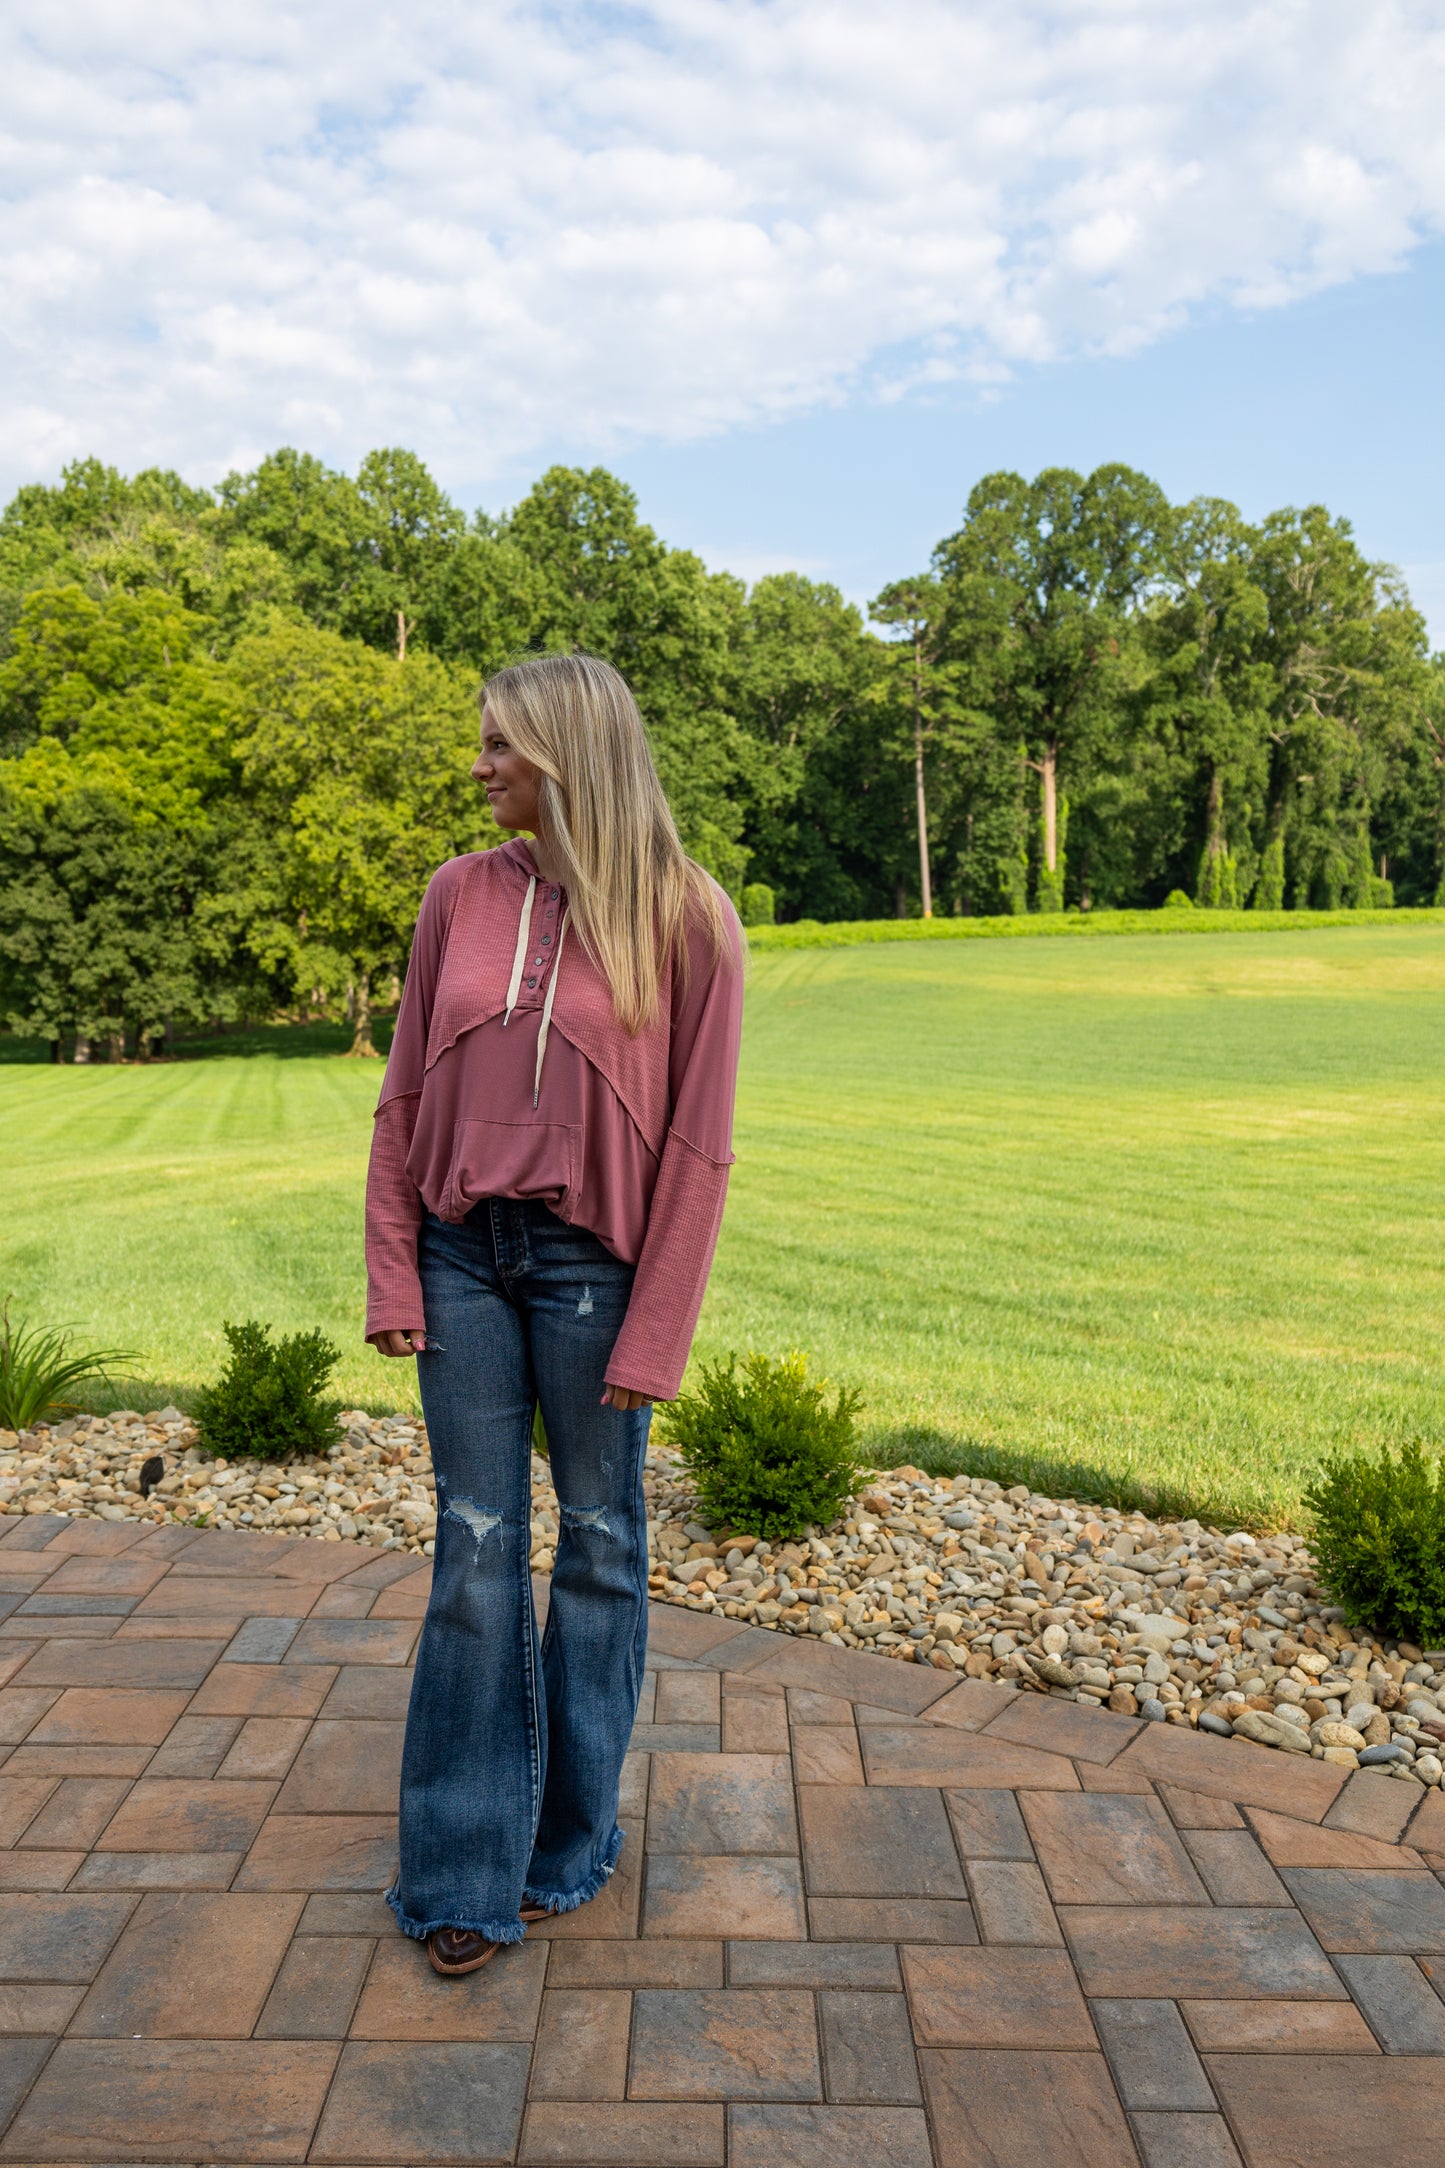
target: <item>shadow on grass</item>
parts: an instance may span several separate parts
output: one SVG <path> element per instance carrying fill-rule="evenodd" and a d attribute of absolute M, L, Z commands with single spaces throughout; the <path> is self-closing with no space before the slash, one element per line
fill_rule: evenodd
<path fill-rule="evenodd" d="M 351 1028 L 343 1023 L 320 1022 L 308 1024 L 257 1024 L 229 1027 L 220 1033 L 176 1037 L 170 1059 L 187 1061 L 264 1056 L 285 1060 L 346 1056 L 351 1044 Z M 373 1036 L 377 1051 L 382 1057 L 389 1051 L 394 1025 L 393 1015 L 374 1019 Z"/>
<path fill-rule="evenodd" d="M 189 1416 L 193 1411 L 196 1391 L 195 1385 L 155 1377 L 139 1378 L 119 1376 L 109 1379 L 92 1381 L 76 1394 L 76 1405 L 66 1411 L 74 1414 L 107 1415 L 123 1410 L 147 1414 L 172 1406 Z"/>
<path fill-rule="evenodd" d="M 1180 1520 L 1195 1517 L 1209 1525 L 1227 1528 L 1281 1526 L 1288 1515 L 1241 1516 L 1240 1505 L 1197 1489 L 1112 1471 L 1078 1458 L 1039 1454 L 987 1444 L 964 1436 L 952 1436 L 932 1427 L 906 1426 L 867 1437 L 860 1451 L 869 1465 L 890 1469 L 910 1465 L 931 1476 L 967 1475 L 993 1480 L 1006 1490 L 1020 1484 L 1043 1496 L 1145 1513 L 1148 1517 Z"/>
<path fill-rule="evenodd" d="M 78 1390 L 73 1401 L 47 1419 L 54 1425 L 69 1415 L 107 1416 L 122 1410 L 148 1414 L 173 1406 L 189 1417 L 194 1413 L 197 1389 L 194 1382 L 184 1383 L 159 1377 L 135 1378 L 120 1377 L 110 1380 L 94 1380 Z M 359 1407 L 371 1415 L 382 1416 L 408 1412 L 419 1415 L 420 1409 L 413 1394 L 362 1393 L 359 1397 L 342 1396 L 345 1408 Z"/>
<path fill-rule="evenodd" d="M 178 1033 L 168 1050 L 144 1065 L 129 1060 L 127 1067 L 164 1067 L 183 1062 L 267 1056 L 285 1060 L 339 1057 L 349 1053 L 351 1028 L 343 1023 L 292 1024 L 282 1022 L 225 1026 L 218 1032 Z M 0 1066 L 51 1066 L 49 1042 L 0 1031 Z M 387 1014 L 374 1019 L 373 1036 L 379 1056 L 389 1052 L 395 1017 Z M 103 1068 L 109 1066 L 102 1056 L 92 1065 Z"/>

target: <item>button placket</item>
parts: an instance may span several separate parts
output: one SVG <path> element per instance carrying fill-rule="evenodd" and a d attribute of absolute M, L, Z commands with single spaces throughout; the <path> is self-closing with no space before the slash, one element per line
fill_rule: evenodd
<path fill-rule="evenodd" d="M 531 960 L 530 973 L 525 982 L 526 990 L 535 992 L 545 980 L 554 960 L 555 941 L 553 932 L 549 930 L 541 933 L 538 938 L 539 951 Z M 548 903 L 544 918 L 549 922 L 556 918 L 556 900 Z M 555 889 L 548 892 L 552 899 L 558 899 L 559 891 Z M 532 1008 L 538 1004 L 527 1004 Z"/>
<path fill-rule="evenodd" d="M 544 983 L 555 958 L 555 932 L 546 930 L 538 935 L 538 953 L 534 954 L 529 966 L 529 974 L 523 983 L 527 992 L 537 992 Z M 548 899 L 544 917 L 547 922 L 555 921 L 560 900 L 560 889 L 552 888 L 545 892 Z M 541 1002 L 530 1002 L 525 1004 L 528 1009 L 539 1007 Z"/>

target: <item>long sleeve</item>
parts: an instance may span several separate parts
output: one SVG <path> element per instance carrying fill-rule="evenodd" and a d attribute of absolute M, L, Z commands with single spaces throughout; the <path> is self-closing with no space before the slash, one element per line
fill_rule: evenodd
<path fill-rule="evenodd" d="M 385 1330 L 424 1330 L 425 1322 L 416 1248 L 423 1215 L 422 1198 L 406 1170 L 425 1076 L 428 1034 L 453 890 L 449 867 L 442 868 L 429 885 L 418 918 L 404 991 L 374 1124 L 366 1193 L 365 1244 L 368 1290 L 365 1337 Z"/>
<path fill-rule="evenodd" d="M 715 959 L 709 941 L 693 937 L 688 993 L 676 1012 L 670 1050 L 671 1116 L 628 1311 L 607 1368 L 606 1382 L 660 1400 L 677 1397 L 714 1255 L 726 1197 L 742 1016 L 742 935 L 727 906 L 727 924 L 724 956 Z"/>

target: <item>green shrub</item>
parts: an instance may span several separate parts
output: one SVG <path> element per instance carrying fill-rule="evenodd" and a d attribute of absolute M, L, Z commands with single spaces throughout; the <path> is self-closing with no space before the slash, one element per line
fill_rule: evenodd
<path fill-rule="evenodd" d="M 859 1473 L 853 1432 L 861 1397 L 842 1387 L 830 1408 L 825 1386 L 808 1380 L 806 1355 L 795 1352 L 776 1362 L 762 1355 L 748 1355 L 739 1370 L 735 1354 L 719 1365 L 702 1364 L 699 1385 L 660 1413 L 664 1433 L 676 1443 L 697 1485 L 700 1508 L 708 1525 L 751 1533 L 769 1540 L 794 1536 L 810 1525 L 825 1525 L 836 1518 Z"/>
<path fill-rule="evenodd" d="M 1239 906 L 1238 865 L 1234 855 L 1206 844 L 1201 857 L 1195 900 L 1200 908 L 1236 910 Z"/>
<path fill-rule="evenodd" d="M 1257 911 L 1278 911 L 1283 908 L 1285 883 L 1285 865 L 1283 837 L 1276 834 L 1266 846 L 1262 857 L 1258 879 L 1251 902 L 1251 908 Z"/>
<path fill-rule="evenodd" d="M 1344 1610 L 1349 1623 L 1434 1648 L 1445 1644 L 1445 1465 L 1416 1444 L 1404 1446 L 1397 1461 L 1384 1448 L 1377 1463 L 1362 1455 L 1340 1455 L 1327 1462 L 1304 1500 L 1315 1519 L 1313 1547 L 1321 1582 Z"/>
<path fill-rule="evenodd" d="M 740 919 L 745 928 L 775 923 L 775 892 L 768 884 L 760 882 L 746 884 L 740 893 Z"/>
<path fill-rule="evenodd" d="M 197 1394 L 195 1419 L 202 1449 L 217 1456 L 283 1460 L 307 1453 L 323 1453 L 337 1441 L 340 1401 L 323 1398 L 324 1388 L 342 1352 L 316 1330 L 271 1342 L 269 1327 L 252 1320 L 240 1325 L 224 1325 L 232 1355 L 217 1383 Z"/>
<path fill-rule="evenodd" d="M 1194 899 L 1184 891 L 1176 888 L 1170 891 L 1165 900 L 1164 909 L 1194 909 Z"/>
<path fill-rule="evenodd" d="M 0 1308 L 0 1427 L 20 1431 L 54 1414 L 71 1413 L 79 1404 L 69 1396 L 73 1388 L 95 1379 L 108 1377 L 112 1370 L 139 1360 L 131 1350 L 72 1350 L 71 1336 L 63 1330 L 50 1330 L 10 1324 L 8 1299 Z"/>

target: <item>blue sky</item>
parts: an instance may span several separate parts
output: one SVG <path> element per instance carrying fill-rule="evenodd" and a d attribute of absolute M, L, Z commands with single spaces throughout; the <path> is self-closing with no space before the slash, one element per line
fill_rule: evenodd
<path fill-rule="evenodd" d="M 1151 474 L 1177 502 L 1202 494 L 1227 497 L 1253 518 L 1284 506 L 1320 502 L 1350 520 L 1366 554 L 1401 568 L 1440 648 L 1445 639 L 1445 243 L 1422 246 L 1404 271 L 1358 279 L 1279 309 L 1246 313 L 1220 310 L 1127 358 L 1072 359 L 1028 368 L 987 401 L 957 392 L 884 405 L 863 398 L 815 416 L 694 445 L 636 449 L 612 462 L 637 490 L 643 512 L 665 535 L 746 576 L 793 566 L 834 581 L 863 604 L 888 581 L 924 567 L 934 543 L 956 527 L 971 483 L 994 467 L 1032 474 L 1051 464 L 1084 469 L 1117 459 Z M 587 458 L 586 445 L 558 440 L 557 458 Z"/>
<path fill-rule="evenodd" d="M 125 469 L 164 463 L 203 483 L 289 442 L 348 468 L 379 444 L 413 447 L 461 502 L 505 505 L 553 458 L 606 463 L 629 478 L 659 531 L 748 576 L 786 564 L 835 581 L 857 600 L 925 560 L 983 471 L 1121 459 L 1150 471 L 1173 496 L 1224 494 L 1250 514 L 1314 499 L 1351 518 L 1367 551 L 1403 566 L 1445 645 L 1439 392 L 1445 226 L 1445 0 L 990 0 L 631 0 L 529 0 L 289 1 L 9 0 L 0 25 L 0 496 L 92 452 Z"/>

